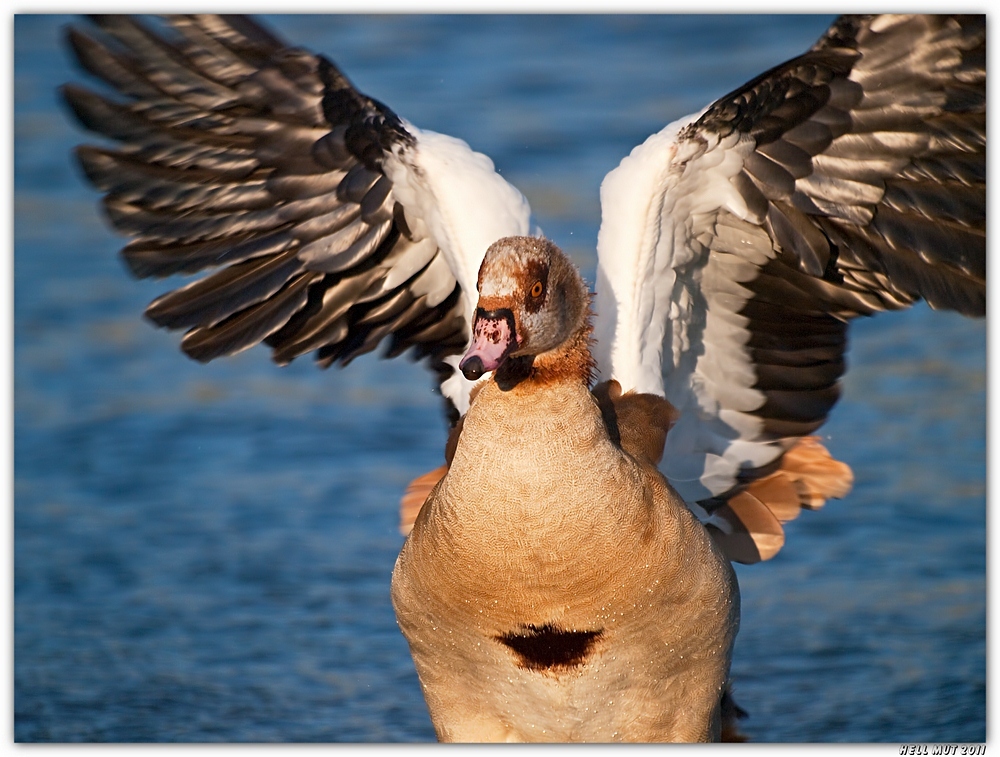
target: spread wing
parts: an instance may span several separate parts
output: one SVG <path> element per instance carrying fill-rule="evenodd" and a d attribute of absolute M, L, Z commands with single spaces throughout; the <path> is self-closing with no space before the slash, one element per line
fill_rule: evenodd
<path fill-rule="evenodd" d="M 757 559 L 775 553 L 783 540 L 779 523 L 799 512 L 789 501 L 812 507 L 849 490 L 851 473 L 811 438 L 838 398 L 849 319 L 908 306 L 918 299 L 974 317 L 985 314 L 985 18 L 936 16 L 841 17 L 809 52 L 767 72 L 697 114 L 672 124 L 635 149 L 603 182 L 596 311 L 599 369 L 628 389 L 665 395 L 681 413 L 667 439 L 662 468 L 679 492 L 723 531 L 742 528 L 759 534 Z M 820 484 L 812 490 L 792 473 L 790 490 L 774 473 L 811 468 Z M 749 500 L 766 501 L 776 487 L 783 490 L 777 505 L 763 511 Z"/>
<path fill-rule="evenodd" d="M 115 142 L 114 146 L 80 146 L 76 154 L 89 181 L 104 194 L 104 211 L 115 228 L 132 239 L 121 252 L 132 273 L 140 278 L 208 273 L 154 300 L 145 313 L 158 326 L 186 331 L 180 346 L 188 355 L 203 362 L 265 342 L 279 364 L 313 351 L 321 365 L 345 364 L 388 339 L 388 357 L 411 350 L 436 370 L 454 419 L 467 408 L 469 385 L 454 366 L 467 343 L 479 264 L 487 246 L 501 236 L 528 233 L 529 209 L 523 197 L 496 174 L 490 161 L 457 139 L 415 129 L 382 104 L 358 92 L 329 59 L 287 45 L 248 18 L 204 15 L 144 21 L 122 16 L 97 16 L 90 30 L 69 29 L 68 42 L 82 66 L 118 92 L 117 100 L 71 84 L 62 93 L 82 126 Z"/>

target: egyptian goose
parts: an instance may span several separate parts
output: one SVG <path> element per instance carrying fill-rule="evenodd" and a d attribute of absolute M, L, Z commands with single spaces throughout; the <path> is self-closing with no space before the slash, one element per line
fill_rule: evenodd
<path fill-rule="evenodd" d="M 930 305 L 980 317 L 985 311 L 985 17 L 881 16 L 840 18 L 810 50 L 648 138 L 602 184 L 593 352 L 597 377 L 614 381 L 596 392 L 608 438 L 653 480 L 648 464 L 662 452 L 659 468 L 726 557 L 746 563 L 768 558 L 784 544 L 782 523 L 849 491 L 852 474 L 812 436 L 837 400 L 849 319 L 926 300 Z M 499 375 L 466 379 L 459 363 L 473 342 L 478 273 L 487 249 L 499 239 L 532 235 L 529 204 L 484 157 L 459 140 L 419 129 L 356 90 L 330 60 L 286 45 L 248 18 L 175 15 L 158 26 L 123 17 L 97 17 L 97 31 L 70 30 L 69 43 L 84 67 L 126 96 L 121 102 L 69 84 L 62 93 L 83 126 L 120 142 L 121 148 L 81 146 L 76 153 L 87 176 L 103 193 L 110 223 L 133 238 L 122 252 L 132 272 L 141 278 L 218 269 L 153 301 L 146 313 L 158 326 L 187 330 L 181 348 L 202 362 L 265 342 L 281 364 L 313 351 L 323 366 L 345 363 L 389 339 L 389 357 L 412 349 L 436 372 L 452 426 L 445 466 L 414 483 L 403 515 L 423 532 L 446 533 L 436 505 L 417 517 L 431 490 L 441 503 L 475 417 L 469 402 L 490 407 Z M 560 625 L 532 615 L 527 633 L 596 632 L 596 625 Z M 664 397 L 677 412 L 661 450 L 656 449 L 664 424 L 641 419 L 672 414 L 649 396 Z M 601 640 L 572 637 L 596 655 Z M 493 352 L 480 344 L 484 372 Z M 694 548 L 712 567 L 712 549 Z M 406 581 L 394 593 L 407 605 Z"/>

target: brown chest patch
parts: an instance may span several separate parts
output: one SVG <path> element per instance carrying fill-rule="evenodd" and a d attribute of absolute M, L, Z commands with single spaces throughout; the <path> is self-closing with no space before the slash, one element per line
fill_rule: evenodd
<path fill-rule="evenodd" d="M 519 667 L 534 671 L 563 670 L 577 667 L 585 662 L 595 642 L 603 634 L 603 629 L 591 631 L 566 631 L 548 623 L 541 626 L 525 625 L 516 630 L 494 637 L 517 654 Z"/>

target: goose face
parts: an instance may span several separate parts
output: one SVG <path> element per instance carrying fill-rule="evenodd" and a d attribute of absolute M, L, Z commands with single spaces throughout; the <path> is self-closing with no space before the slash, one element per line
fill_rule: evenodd
<path fill-rule="evenodd" d="M 529 237 L 507 237 L 493 244 L 487 251 L 479 272 L 478 287 L 480 295 L 472 326 L 473 342 L 459 365 L 467 379 L 475 380 L 487 372 L 496 370 L 510 357 L 536 356 L 559 347 L 585 324 L 589 294 L 576 268 L 559 248 L 547 240 Z"/>

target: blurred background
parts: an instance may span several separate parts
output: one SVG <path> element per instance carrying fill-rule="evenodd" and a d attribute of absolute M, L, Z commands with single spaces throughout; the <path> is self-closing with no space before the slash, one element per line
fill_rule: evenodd
<path fill-rule="evenodd" d="M 18 15 L 14 21 L 14 736 L 17 741 L 431 741 L 434 737 L 411 661 L 389 604 L 389 579 L 402 539 L 396 528 L 398 498 L 408 481 L 442 462 L 445 425 L 429 371 L 404 359 L 361 358 L 344 370 L 319 371 L 307 358 L 278 369 L 262 347 L 203 367 L 181 355 L 178 335 L 157 330 L 140 317 L 147 302 L 180 281 L 131 281 L 116 253 L 124 242 L 108 230 L 69 153 L 86 136 L 70 123 L 55 90 L 64 81 L 88 81 L 70 62 L 62 42 L 68 16 Z M 786 526 L 787 546 L 770 563 L 738 567 L 744 610 L 733 670 L 736 699 L 751 715 L 742 725 L 753 740 L 772 742 L 977 742 L 986 739 L 985 323 L 919 307 L 854 323 L 842 399 L 821 431 L 832 454 L 852 466 L 857 480 L 852 494 Z M 359 88 L 420 127 L 458 136 L 492 157 L 501 173 L 526 194 L 545 233 L 575 257 L 592 283 L 601 178 L 648 135 L 812 45 L 832 16 L 418 16 L 266 16 L 286 40 L 332 57 Z"/>

